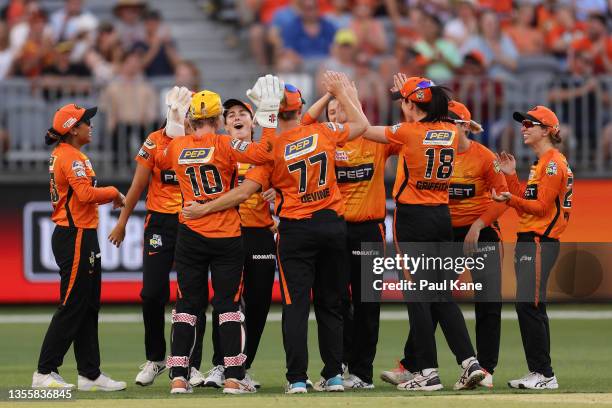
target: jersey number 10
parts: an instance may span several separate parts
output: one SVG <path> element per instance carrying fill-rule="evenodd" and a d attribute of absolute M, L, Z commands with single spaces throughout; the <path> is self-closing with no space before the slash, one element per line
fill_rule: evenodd
<path fill-rule="evenodd" d="M 200 166 L 190 166 L 185 169 L 185 174 L 189 177 L 195 198 L 201 196 L 203 190 L 205 194 L 210 195 L 219 193 L 223 191 L 223 185 L 220 173 L 216 167 L 212 165 L 204 165 Z M 209 175 L 212 177 L 214 184 L 211 184 L 211 180 L 209 180 Z M 200 176 L 201 182 L 198 179 L 198 172 Z"/>

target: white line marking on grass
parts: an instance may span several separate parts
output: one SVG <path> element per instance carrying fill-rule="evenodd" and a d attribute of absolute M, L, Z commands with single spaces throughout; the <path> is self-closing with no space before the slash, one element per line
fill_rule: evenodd
<path fill-rule="evenodd" d="M 567 310 L 565 311 L 548 311 L 549 318 L 553 320 L 608 320 L 612 319 L 612 310 L 600 311 Z M 0 324 L 37 324 L 50 322 L 52 314 L 12 314 L 10 315 L 0 315 Z M 101 313 L 99 316 L 99 322 L 104 323 L 135 323 L 142 322 L 142 315 L 138 313 Z M 402 321 L 408 319 L 406 311 L 383 311 L 381 314 L 381 321 Z M 512 311 L 504 311 L 502 314 L 502 320 L 517 320 L 516 313 Z M 281 313 L 273 312 L 268 315 L 268 321 L 273 322 L 281 322 Z M 465 320 L 474 320 L 475 316 L 474 312 L 469 311 L 464 313 Z M 308 320 L 315 321 L 314 313 L 311 313 Z M 166 314 L 166 321 L 170 323 L 170 314 Z M 208 315 L 208 321 L 210 321 L 210 315 Z"/>

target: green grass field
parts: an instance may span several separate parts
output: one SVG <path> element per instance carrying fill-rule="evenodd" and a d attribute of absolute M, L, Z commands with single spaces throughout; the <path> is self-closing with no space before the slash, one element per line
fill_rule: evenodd
<path fill-rule="evenodd" d="M 128 388 L 125 392 L 111 393 L 76 393 L 77 402 L 69 402 L 66 406 L 114 406 L 167 406 L 166 398 L 181 399 L 181 406 L 199 406 L 210 400 L 217 407 L 232 407 L 245 404 L 254 407 L 275 405 L 296 407 L 307 406 L 365 406 L 380 405 L 391 406 L 415 402 L 420 407 L 452 406 L 489 407 L 494 403 L 496 407 L 535 405 L 539 407 L 556 406 L 612 406 L 612 319 L 551 319 L 553 365 L 561 387 L 557 392 L 534 393 L 512 391 L 506 385 L 507 380 L 521 376 L 527 372 L 517 320 L 503 320 L 501 353 L 493 390 L 480 390 L 458 393 L 451 390 L 459 374 L 459 370 L 440 332 L 438 334 L 438 348 L 441 377 L 446 390 L 429 395 L 401 392 L 378 379 L 378 372 L 393 366 L 400 355 L 408 329 L 408 321 L 382 321 L 378 351 L 375 363 L 375 391 L 348 391 L 343 394 L 312 393 L 302 396 L 287 396 L 283 395 L 284 379 L 284 355 L 279 322 L 268 322 L 252 372 L 264 386 L 257 394 L 246 396 L 224 396 L 220 390 L 199 388 L 191 395 L 177 397 L 169 395 L 169 381 L 166 375 L 159 377 L 154 385 L 143 388 L 132 383 L 144 356 L 142 323 L 100 323 L 102 369 L 114 378 L 128 381 Z M 8 388 L 29 388 L 47 323 L 10 323 L 2 322 L 0 326 L 1 347 L 0 352 L 0 381 L 1 399 L 6 401 Z M 310 354 L 310 379 L 318 380 L 321 364 L 317 346 L 315 324 L 311 322 L 309 334 Z M 24 308 L 1 307 L 0 317 L 18 314 L 52 314 L 53 307 Z M 76 368 L 73 354 L 70 350 L 60 371 L 67 381 L 76 382 Z M 554 311 L 574 310 L 611 311 L 610 306 L 589 306 L 570 305 L 551 307 Z M 104 306 L 102 313 L 140 313 L 137 307 L 119 306 Z M 210 326 L 208 323 L 204 347 L 204 363 L 210 362 L 211 355 Z M 468 320 L 473 339 L 474 320 Z M 385 306 L 385 310 L 402 310 L 395 306 Z M 207 363 L 202 370 L 210 368 Z"/>

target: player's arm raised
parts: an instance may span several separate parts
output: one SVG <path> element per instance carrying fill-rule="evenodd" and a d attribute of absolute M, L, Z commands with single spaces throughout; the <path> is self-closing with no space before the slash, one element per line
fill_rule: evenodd
<path fill-rule="evenodd" d="M 356 98 L 356 89 L 351 89 L 353 86 L 348 79 L 345 74 L 332 71 L 327 71 L 324 75 L 325 86 L 328 92 L 332 94 L 339 102 L 347 115 L 347 125 L 349 129 L 348 141 L 354 139 L 363 134 L 368 127 L 369 123 L 362 110 L 352 101 L 351 94 Z"/>
<path fill-rule="evenodd" d="M 261 190 L 261 184 L 251 180 L 245 179 L 239 187 L 232 189 L 227 193 L 216 199 L 203 204 L 192 201 L 187 202 L 185 207 L 182 210 L 182 215 L 187 219 L 195 219 L 200 218 L 208 214 L 234 207 L 245 201 L 253 194 L 260 190 Z"/>
<path fill-rule="evenodd" d="M 332 93 L 326 92 L 323 96 L 318 99 L 315 103 L 311 105 L 307 111 L 301 119 L 301 125 L 308 125 L 317 122 L 317 118 L 324 112 L 329 102 L 333 97 Z"/>

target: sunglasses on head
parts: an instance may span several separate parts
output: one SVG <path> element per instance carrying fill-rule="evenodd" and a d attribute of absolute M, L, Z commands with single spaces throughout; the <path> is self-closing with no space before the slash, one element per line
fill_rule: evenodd
<path fill-rule="evenodd" d="M 535 126 L 547 126 L 542 123 L 529 120 L 523 120 L 521 123 L 523 124 L 521 125 L 527 129 L 531 128 Z"/>
<path fill-rule="evenodd" d="M 407 97 L 409 97 L 416 92 L 420 90 L 426 89 L 431 87 L 435 86 L 434 82 L 433 81 L 425 80 L 418 83 L 417 84 L 415 88 Z"/>
<path fill-rule="evenodd" d="M 290 84 L 285 84 L 285 88 L 288 92 L 295 93 L 300 93 L 299 89 L 296 87 Z"/>

